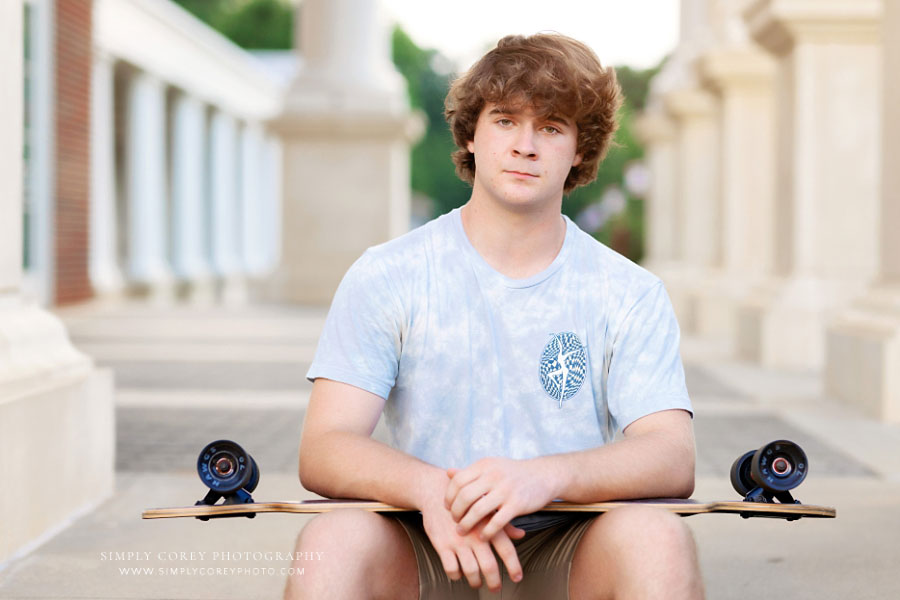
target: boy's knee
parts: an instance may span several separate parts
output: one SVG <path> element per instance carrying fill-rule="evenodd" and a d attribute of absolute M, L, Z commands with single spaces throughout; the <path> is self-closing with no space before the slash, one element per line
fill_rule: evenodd
<path fill-rule="evenodd" d="M 299 534 L 295 548 L 294 570 L 303 575 L 289 578 L 285 598 L 328 597 L 326 589 L 337 596 L 358 598 L 373 597 L 407 598 L 416 596 L 418 578 L 414 553 L 405 533 L 399 524 L 379 514 L 355 509 L 340 509 L 313 517 Z M 344 591 L 339 594 L 333 591 L 338 588 Z"/>
<path fill-rule="evenodd" d="M 317 515 L 306 524 L 299 534 L 296 546 L 298 552 L 333 551 L 352 548 L 357 554 L 366 548 L 369 543 L 377 545 L 377 538 L 384 529 L 383 517 L 377 514 L 357 509 L 341 509 Z"/>
<path fill-rule="evenodd" d="M 693 538 L 689 529 L 681 517 L 665 510 L 645 506 L 635 505 L 617 509 L 606 514 L 601 519 L 606 533 L 614 542 L 642 547 L 651 545 L 659 551 L 668 549 L 677 553 L 693 547 Z"/>
<path fill-rule="evenodd" d="M 367 561 L 366 545 L 367 531 L 373 529 L 372 517 L 378 519 L 377 515 L 354 509 L 343 509 L 317 515 L 307 522 L 299 534 L 294 548 L 294 558 L 285 596 L 292 599 L 314 597 L 313 592 L 327 586 L 340 573 L 348 575 L 354 570 L 365 570 Z"/>

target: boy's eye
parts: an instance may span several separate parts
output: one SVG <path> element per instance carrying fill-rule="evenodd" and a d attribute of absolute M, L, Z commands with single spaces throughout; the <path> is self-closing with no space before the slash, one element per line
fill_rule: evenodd
<path fill-rule="evenodd" d="M 548 125 L 543 128 L 545 132 L 553 134 L 561 133 L 559 129 L 553 126 Z"/>
<path fill-rule="evenodd" d="M 511 120 L 507 118 L 500 118 L 502 119 L 498 119 L 497 123 L 502 126 L 507 126 L 512 124 Z"/>

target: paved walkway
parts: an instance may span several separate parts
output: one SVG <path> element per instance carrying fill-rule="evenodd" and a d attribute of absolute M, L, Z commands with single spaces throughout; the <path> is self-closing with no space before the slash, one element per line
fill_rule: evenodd
<path fill-rule="evenodd" d="M 262 475 L 256 498 L 309 498 L 297 481 L 297 444 L 310 385 L 304 378 L 324 317 L 324 311 L 290 307 L 201 308 L 131 305 L 91 305 L 60 311 L 76 344 L 103 366 L 114 370 L 116 378 L 117 484 L 114 496 L 29 554 L 7 564 L 0 574 L 0 598 L 161 598 L 219 599 L 278 598 L 294 539 L 307 517 L 270 515 L 205 523 L 191 520 L 142 521 L 143 508 L 188 505 L 205 494 L 193 468 L 198 451 L 209 440 L 232 437 L 246 447 L 261 465 Z M 900 427 L 876 423 L 824 397 L 816 377 L 772 372 L 725 359 L 726 349 L 688 338 L 683 346 L 689 386 L 697 413 L 698 483 L 695 498 L 735 498 L 728 481 L 729 466 L 737 455 L 774 438 L 790 438 L 803 445 L 810 459 L 810 476 L 795 494 L 806 502 L 837 506 L 839 518 L 832 521 L 743 520 L 722 515 L 691 517 L 711 600 L 773 595 L 784 598 L 900 598 L 900 580 L 895 573 L 900 551 Z"/>

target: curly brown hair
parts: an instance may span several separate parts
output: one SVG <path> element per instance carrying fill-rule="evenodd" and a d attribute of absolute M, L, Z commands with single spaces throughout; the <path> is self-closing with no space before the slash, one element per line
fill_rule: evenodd
<path fill-rule="evenodd" d="M 475 167 L 474 155 L 467 150 L 467 144 L 474 139 L 476 123 L 485 105 L 490 102 L 513 107 L 529 106 L 541 116 L 562 115 L 573 119 L 577 127 L 576 153 L 582 155 L 582 162 L 571 169 L 564 186 L 565 193 L 595 180 L 601 162 L 608 150 L 617 127 L 616 114 L 622 102 L 621 90 L 612 67 L 603 67 L 594 52 L 583 43 L 560 34 L 542 33 L 529 36 L 513 35 L 505 37 L 463 75 L 454 81 L 445 100 L 445 115 L 458 148 L 452 155 L 458 177 L 471 184 L 474 180 Z"/>

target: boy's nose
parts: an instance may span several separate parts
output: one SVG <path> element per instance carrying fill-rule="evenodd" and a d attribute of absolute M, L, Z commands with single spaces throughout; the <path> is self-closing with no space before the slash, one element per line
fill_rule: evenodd
<path fill-rule="evenodd" d="M 514 141 L 513 151 L 518 155 L 526 157 L 535 157 L 537 153 L 534 141 L 535 131 L 530 127 L 522 127 L 519 132 Z"/>

